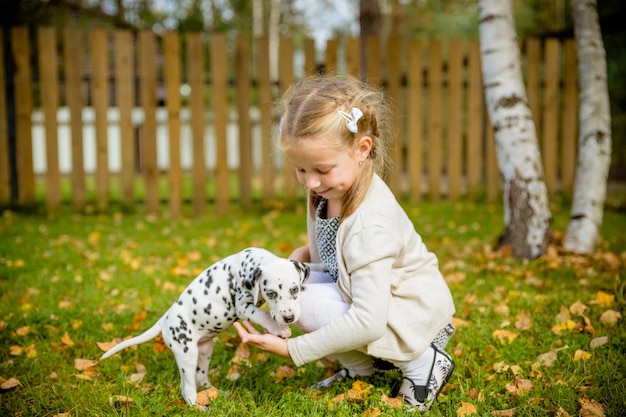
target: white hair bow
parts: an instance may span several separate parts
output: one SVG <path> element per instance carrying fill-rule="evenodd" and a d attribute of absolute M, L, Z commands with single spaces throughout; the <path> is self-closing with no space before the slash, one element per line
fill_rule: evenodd
<path fill-rule="evenodd" d="M 358 131 L 357 123 L 359 119 L 363 116 L 363 112 L 358 108 L 353 107 L 350 114 L 341 110 L 338 110 L 338 114 L 347 121 L 347 128 L 353 133 L 357 133 Z"/>

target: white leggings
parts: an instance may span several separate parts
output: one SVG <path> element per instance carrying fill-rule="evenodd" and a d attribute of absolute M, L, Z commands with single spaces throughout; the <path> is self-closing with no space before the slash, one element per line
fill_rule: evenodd
<path fill-rule="evenodd" d="M 295 326 L 307 333 L 314 331 L 325 325 L 337 317 L 346 313 L 351 306 L 345 302 L 338 289 L 337 285 L 328 274 L 312 271 L 306 285 L 306 290 L 301 293 L 301 316 Z M 425 386 L 434 356 L 434 349 L 429 346 L 421 357 L 408 361 L 388 361 L 399 368 L 403 375 L 421 385 Z M 375 371 L 373 357 L 356 350 L 345 352 L 332 355 L 348 370 L 351 377 L 372 375 Z M 444 347 L 451 334 L 451 332 L 443 343 Z"/>

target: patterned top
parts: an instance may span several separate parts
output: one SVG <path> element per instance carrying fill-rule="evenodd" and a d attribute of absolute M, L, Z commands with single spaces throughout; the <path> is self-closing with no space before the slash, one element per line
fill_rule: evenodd
<path fill-rule="evenodd" d="M 326 206 L 327 200 L 322 199 L 317 207 L 315 215 L 315 233 L 316 241 L 321 261 L 328 270 L 329 274 L 336 283 L 338 276 L 338 269 L 337 256 L 336 239 L 339 226 L 339 218 L 335 217 L 330 219 L 326 219 Z"/>

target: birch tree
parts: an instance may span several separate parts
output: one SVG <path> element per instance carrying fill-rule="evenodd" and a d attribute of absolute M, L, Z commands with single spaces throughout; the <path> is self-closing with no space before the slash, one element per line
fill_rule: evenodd
<path fill-rule="evenodd" d="M 579 104 L 578 162 L 574 187 L 573 203 L 564 241 L 564 248 L 573 252 L 588 254 L 594 252 L 602 222 L 612 147 L 610 111 L 607 83 L 607 72 L 605 52 L 598 19 L 596 0 L 573 0 L 574 31 L 577 49 L 580 97 Z"/>
<path fill-rule="evenodd" d="M 480 44 L 485 97 L 489 115 L 494 131 L 498 164 L 502 178 L 505 229 L 501 239 L 501 245 L 510 245 L 514 255 L 519 258 L 535 258 L 545 253 L 551 237 L 551 215 L 536 131 L 528 102 L 520 65 L 520 54 L 510 0 L 479 0 L 479 22 Z"/>

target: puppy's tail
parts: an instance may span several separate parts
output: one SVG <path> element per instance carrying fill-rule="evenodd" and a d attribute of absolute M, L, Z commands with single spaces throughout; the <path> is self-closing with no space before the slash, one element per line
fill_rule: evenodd
<path fill-rule="evenodd" d="M 124 341 L 114 346 L 101 356 L 100 360 L 103 360 L 128 347 L 146 342 L 154 338 L 161 333 L 162 329 L 162 319 L 160 319 L 150 328 L 140 335 Z"/>

